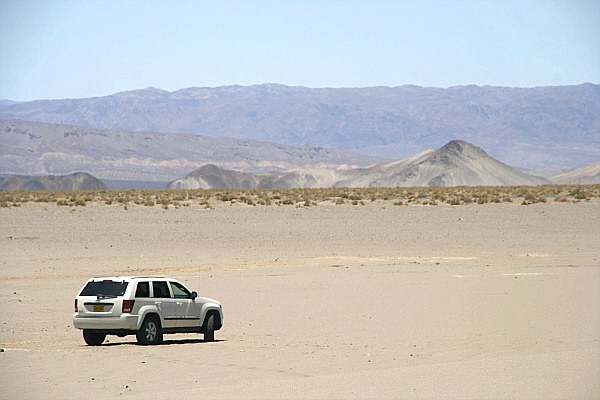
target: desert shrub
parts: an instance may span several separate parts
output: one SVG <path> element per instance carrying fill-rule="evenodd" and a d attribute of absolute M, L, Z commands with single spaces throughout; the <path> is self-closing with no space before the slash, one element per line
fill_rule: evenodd
<path fill-rule="evenodd" d="M 533 193 L 528 193 L 525 197 L 522 203 L 520 204 L 524 205 L 528 205 L 538 203 L 544 203 L 547 201 L 544 197 L 537 195 Z"/>
<path fill-rule="evenodd" d="M 575 199 L 580 200 L 585 200 L 588 198 L 585 191 L 578 188 L 572 192 Z"/>

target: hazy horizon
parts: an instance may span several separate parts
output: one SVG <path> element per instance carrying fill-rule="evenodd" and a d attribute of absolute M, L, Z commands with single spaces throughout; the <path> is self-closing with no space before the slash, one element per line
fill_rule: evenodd
<path fill-rule="evenodd" d="M 600 23 L 600 3 L 593 1 L 440 1 L 295 1 L 225 1 L 217 4 L 200 1 L 90 1 L 82 2 L 70 0 L 58 1 L 0 1 L 0 98 L 16 101 L 96 97 L 149 87 L 170 91 L 191 87 L 248 86 L 268 83 L 315 88 L 355 88 L 381 86 L 394 87 L 406 85 L 443 88 L 468 85 L 514 87 L 564 86 L 600 82 Z"/>

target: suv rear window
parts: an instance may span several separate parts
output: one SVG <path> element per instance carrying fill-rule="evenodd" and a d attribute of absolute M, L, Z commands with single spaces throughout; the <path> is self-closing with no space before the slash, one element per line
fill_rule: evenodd
<path fill-rule="evenodd" d="M 137 285 L 135 297 L 138 298 L 145 298 L 150 297 L 150 295 L 149 282 L 139 282 Z"/>
<path fill-rule="evenodd" d="M 153 281 L 153 293 L 154 293 L 153 297 L 156 298 L 171 298 L 171 296 L 168 285 L 166 281 Z"/>
<path fill-rule="evenodd" d="M 96 296 L 100 295 L 109 296 L 123 296 L 125 292 L 129 282 L 102 281 L 91 281 L 93 282 L 88 282 L 81 292 L 79 296 Z"/>

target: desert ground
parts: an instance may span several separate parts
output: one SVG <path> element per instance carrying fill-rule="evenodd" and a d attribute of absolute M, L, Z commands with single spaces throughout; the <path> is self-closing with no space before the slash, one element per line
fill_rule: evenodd
<path fill-rule="evenodd" d="M 403 206 L 377 201 L 362 206 L 320 205 L 314 207 L 225 205 L 172 208 L 92 204 L 82 207 L 57 207 L 55 203 L 29 203 L 0 210 L 0 395 L 4 399 L 222 398 L 227 399 L 382 399 L 409 398 L 512 399 L 600 399 L 600 204 L 596 202 L 567 203 Z M 201 295 L 222 301 L 226 319 L 214 342 L 204 342 L 201 335 L 166 335 L 163 346 L 138 346 L 133 335 L 122 339 L 111 335 L 101 347 L 87 347 L 71 321 L 74 298 L 88 277 L 110 275 L 158 275 L 178 278 Z"/>

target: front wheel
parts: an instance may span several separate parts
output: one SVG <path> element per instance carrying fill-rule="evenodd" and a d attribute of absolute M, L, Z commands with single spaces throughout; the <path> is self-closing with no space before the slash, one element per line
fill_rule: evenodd
<path fill-rule="evenodd" d="M 156 317 L 150 316 L 145 319 L 140 329 L 136 334 L 137 341 L 143 345 L 153 345 L 158 344 L 162 342 L 162 336 L 160 324 Z"/>
<path fill-rule="evenodd" d="M 206 342 L 210 342 L 214 341 L 214 334 L 215 318 L 214 314 L 210 314 L 205 322 L 204 333 L 204 341 Z"/>
<path fill-rule="evenodd" d="M 87 329 L 83 329 L 83 336 L 84 340 L 88 345 L 93 346 L 97 346 L 101 345 L 104 341 L 106 337 L 106 334 L 95 332 L 97 331 Z"/>

